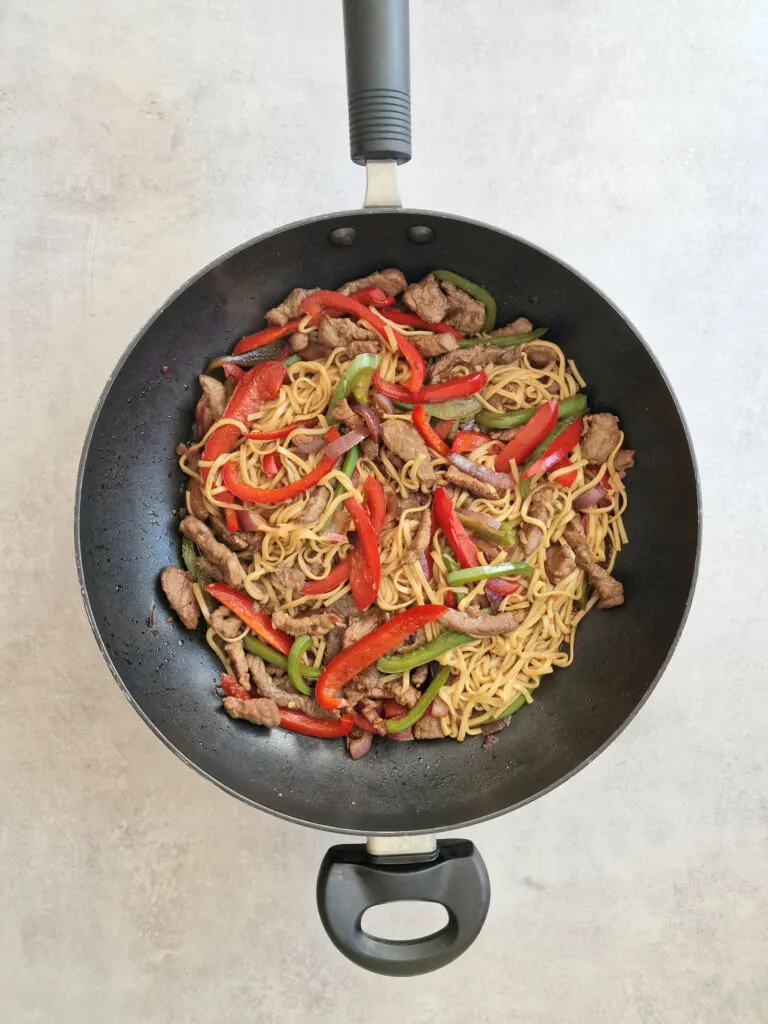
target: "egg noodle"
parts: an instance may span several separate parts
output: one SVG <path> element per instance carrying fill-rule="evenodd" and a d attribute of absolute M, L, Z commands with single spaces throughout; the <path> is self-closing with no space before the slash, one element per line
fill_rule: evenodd
<path fill-rule="evenodd" d="M 585 573 L 578 567 L 556 585 L 549 582 L 544 561 L 547 545 L 559 539 L 574 510 L 574 500 L 607 474 L 609 484 L 603 504 L 582 511 L 589 553 L 610 571 L 627 538 L 622 520 L 627 503 L 626 489 L 613 463 L 623 441 L 623 433 L 613 452 L 589 481 L 585 476 L 586 463 L 579 444 L 569 457 L 578 477 L 570 488 L 556 485 L 557 472 L 537 479 L 524 498 L 518 486 L 493 499 L 477 497 L 462 489 L 455 490 L 455 506 L 463 512 L 478 512 L 519 526 L 517 547 L 490 560 L 480 553 L 482 565 L 525 558 L 534 570 L 530 578 L 519 577 L 520 590 L 504 598 L 499 610 L 526 614 L 520 626 L 513 633 L 479 638 L 441 654 L 437 660 L 452 671 L 440 694 L 450 712 L 440 720 L 445 735 L 460 740 L 480 732 L 483 724 L 496 718 L 519 696 L 531 703 L 542 676 L 573 662 L 576 627 L 598 598 L 594 592 L 584 604 Z M 336 467 L 322 483 L 288 502 L 245 506 L 257 517 L 260 547 L 240 556 L 245 569 L 244 588 L 259 606 L 297 613 L 323 610 L 351 591 L 347 582 L 327 594 L 305 598 L 279 581 L 276 571 L 281 566 L 299 569 L 309 580 L 321 580 L 352 547 L 340 534 L 322 529 L 350 495 L 362 502 L 361 483 L 371 473 L 403 497 L 422 494 L 423 504 L 403 510 L 397 521 L 385 525 L 380 536 L 381 580 L 376 605 L 389 614 L 423 603 L 444 603 L 446 592 L 445 540 L 439 530 L 432 540 L 433 578 L 428 580 L 418 559 L 409 563 L 405 559 L 433 489 L 418 482 L 419 460 L 392 461 L 383 445 L 376 463 L 360 456 L 358 486 Z M 279 487 L 304 478 L 320 461 L 322 450 L 304 456 L 290 443 L 294 434 L 322 437 L 328 428 L 325 413 L 336 384 L 351 358 L 339 347 L 322 360 L 296 362 L 287 369 L 287 385 L 253 417 L 249 429 L 267 432 L 294 422 L 316 418 L 317 423 L 277 440 L 244 439 L 238 447 L 209 464 L 198 460 L 209 433 L 227 422 L 246 432 L 238 421 L 220 419 L 200 441 L 187 447 L 179 462 L 184 473 L 200 480 L 199 465 L 211 467 L 203 491 L 211 506 L 227 507 L 217 471 L 226 460 L 234 461 L 243 480 L 256 487 Z M 550 347 L 556 359 L 544 370 L 530 365 L 524 352 L 516 365 L 485 364 L 488 382 L 477 397 L 486 408 L 508 412 L 575 395 L 586 383 L 558 346 L 541 339 L 536 344 Z M 195 594 L 208 624 L 207 641 L 228 672 L 232 670 L 221 638 L 213 629 L 202 589 L 195 583 Z M 379 371 L 389 380 L 402 379 L 408 371 L 395 358 L 396 343 L 385 323 L 387 345 Z M 461 612 L 483 592 L 484 581 L 453 588 Z M 470 453 L 472 460 L 492 470 L 496 450 L 492 442 Z M 282 463 L 277 477 L 266 477 L 261 467 L 263 456 L 276 451 Z M 326 638 L 314 637 L 307 655 L 308 664 L 321 664 Z M 541 530 L 541 542 L 526 556 L 524 533 L 533 529 Z M 439 480 L 442 484 L 448 460 L 430 453 Z M 441 631 L 435 622 L 424 628 L 429 640 Z M 540 520 L 532 512 L 544 507 L 550 515 Z M 394 678 L 409 685 L 409 672 Z M 422 333 L 397 327 L 404 335 Z M 318 490 L 326 499 L 319 509 Z M 509 471 L 516 477 L 515 462 Z"/>

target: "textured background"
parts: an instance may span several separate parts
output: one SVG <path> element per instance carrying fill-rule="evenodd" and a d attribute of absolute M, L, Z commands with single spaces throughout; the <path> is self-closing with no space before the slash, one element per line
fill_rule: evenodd
<path fill-rule="evenodd" d="M 0 17 L 0 305 L 3 616 L 0 703 L 0 1018 L 4 1023 L 92 1021 L 195 1024 L 225 1020 L 370 1022 L 524 1021 L 528 1024 L 710 1024 L 768 1022 L 768 723 L 766 611 L 765 321 L 768 20 L 763 0 L 650 0 L 597 5 L 586 0 L 413 1 L 415 161 L 400 174 L 405 201 L 499 224 L 556 252 L 599 284 L 639 326 L 662 361 L 687 414 L 701 465 L 706 535 L 698 592 L 685 634 L 660 687 L 635 722 L 594 765 L 550 796 L 507 818 L 465 831 L 485 855 L 495 890 L 487 926 L 475 946 L 455 965 L 423 980 L 387 981 L 346 964 L 325 939 L 314 908 L 314 871 L 330 837 L 261 815 L 222 794 L 183 766 L 146 729 L 119 693 L 97 651 L 82 611 L 74 568 L 71 517 L 77 459 L 92 408 L 119 353 L 158 305 L 187 277 L 227 248 L 280 223 L 361 201 L 361 172 L 348 163 L 340 6 L 335 0 L 123 2 L 5 0 Z"/>

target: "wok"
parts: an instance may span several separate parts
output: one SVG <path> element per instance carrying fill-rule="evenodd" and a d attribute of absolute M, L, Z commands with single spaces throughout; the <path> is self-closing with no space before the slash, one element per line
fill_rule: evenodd
<path fill-rule="evenodd" d="M 352 159 L 368 168 L 367 208 L 295 223 L 249 242 L 208 266 L 172 296 L 125 352 L 101 396 L 85 442 L 76 495 L 76 552 L 86 611 L 111 672 L 136 709 L 172 751 L 220 787 L 260 809 L 300 824 L 370 837 L 367 845 L 340 845 L 329 850 L 320 871 L 317 894 L 322 921 L 338 949 L 357 963 L 384 974 L 418 974 L 446 964 L 474 941 L 490 903 L 487 873 L 478 852 L 466 840 L 435 841 L 434 834 L 503 814 L 551 790 L 592 760 L 626 725 L 652 690 L 676 643 L 691 599 L 699 548 L 699 498 L 695 466 L 686 427 L 666 378 L 638 333 L 609 300 L 575 271 L 542 250 L 500 230 L 452 215 L 398 208 L 395 167 L 410 158 L 407 0 L 346 0 L 344 4 Z M 340 745 L 277 730 L 261 730 L 226 717 L 214 692 L 216 669 L 201 633 L 187 633 L 175 619 L 169 623 L 157 580 L 162 567 L 179 562 L 177 523 L 171 511 L 183 503 L 183 483 L 172 449 L 187 436 L 197 392 L 195 381 L 208 359 L 263 325 L 263 314 L 297 285 L 331 287 L 386 266 L 399 266 L 412 281 L 436 267 L 452 268 L 481 283 L 498 298 L 500 324 L 522 315 L 550 328 L 549 336 L 575 359 L 587 382 L 591 409 L 616 411 L 638 457 L 629 482 L 630 504 L 625 520 L 630 540 L 617 565 L 627 602 L 616 611 L 591 613 L 580 628 L 576 662 L 544 680 L 533 705 L 516 715 L 490 751 L 477 743 L 378 743 L 362 762 L 348 760 Z M 443 903 L 450 917 L 445 929 L 421 939 L 395 943 L 368 935 L 359 924 L 366 907 L 405 898 Z M 155 601 L 159 608 L 151 629 L 147 618 Z"/>

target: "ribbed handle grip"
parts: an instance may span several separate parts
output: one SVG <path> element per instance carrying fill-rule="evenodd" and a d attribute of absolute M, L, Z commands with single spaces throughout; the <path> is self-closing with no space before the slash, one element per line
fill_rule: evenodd
<path fill-rule="evenodd" d="M 411 159 L 411 140 L 408 0 L 343 0 L 351 158 L 360 165 L 372 160 L 393 160 L 400 164 Z"/>

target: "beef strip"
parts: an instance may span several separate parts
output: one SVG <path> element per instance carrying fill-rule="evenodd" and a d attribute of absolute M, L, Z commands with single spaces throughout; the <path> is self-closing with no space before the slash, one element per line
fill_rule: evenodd
<path fill-rule="evenodd" d="M 535 493 L 530 502 L 528 512 L 531 517 L 539 520 L 546 525 L 549 521 L 552 513 L 551 506 L 557 493 L 554 487 L 544 487 Z M 521 527 L 519 533 L 520 541 L 523 545 L 526 556 L 530 555 L 538 546 L 542 536 L 542 528 L 530 523 L 524 523 Z"/>
<path fill-rule="evenodd" d="M 447 297 L 432 274 L 428 274 L 423 280 L 408 287 L 403 296 L 403 301 L 406 306 L 428 324 L 444 321 L 449 305 Z"/>
<path fill-rule="evenodd" d="M 431 507 L 426 507 L 422 513 L 420 518 L 418 527 L 411 543 L 403 558 L 403 565 L 413 564 L 418 561 L 423 553 L 427 550 L 430 541 L 432 516 Z"/>
<path fill-rule="evenodd" d="M 326 663 L 334 658 L 342 651 L 344 646 L 343 639 L 345 630 L 341 627 L 336 627 L 329 632 L 326 636 L 326 643 L 324 659 Z"/>
<path fill-rule="evenodd" d="M 617 417 L 609 413 L 598 413 L 586 418 L 586 432 L 581 441 L 581 453 L 588 462 L 600 465 L 606 461 L 618 444 L 620 436 L 619 422 Z"/>
<path fill-rule="evenodd" d="M 576 567 L 576 560 L 573 552 L 567 543 L 561 542 L 550 545 L 547 549 L 545 555 L 545 565 L 548 578 L 554 584 L 564 580 Z"/>
<path fill-rule="evenodd" d="M 282 629 L 290 635 L 296 637 L 304 635 L 317 636 L 326 634 L 332 629 L 343 625 L 344 621 L 341 617 L 331 612 L 293 616 L 281 610 L 273 612 L 272 620 L 273 626 L 278 629 Z"/>
<path fill-rule="evenodd" d="M 328 610 L 334 612 L 344 619 L 348 619 L 360 615 L 360 611 L 355 604 L 351 594 L 348 593 L 341 596 L 328 607 Z"/>
<path fill-rule="evenodd" d="M 627 471 L 634 466 L 634 450 L 620 449 L 614 457 L 614 470 L 619 476 L 623 476 Z"/>
<path fill-rule="evenodd" d="M 379 446 L 375 438 L 369 436 L 369 437 L 362 441 L 362 456 L 370 461 L 374 461 L 377 457 L 379 452 Z"/>
<path fill-rule="evenodd" d="M 201 448 L 191 448 L 187 445 L 183 443 L 179 443 L 175 448 L 175 453 L 180 458 L 186 455 L 186 463 L 189 468 L 196 472 L 198 471 L 201 454 Z"/>
<path fill-rule="evenodd" d="M 225 639 L 232 639 L 243 633 L 244 625 L 242 621 L 225 607 L 219 606 L 211 613 L 210 620 L 211 625 L 215 632 Z"/>
<path fill-rule="evenodd" d="M 372 607 L 359 615 L 346 626 L 343 638 L 343 648 L 347 648 L 360 640 L 387 621 L 388 616 L 385 612 L 377 607 Z"/>
<path fill-rule="evenodd" d="M 305 456 L 318 451 L 325 446 L 326 442 L 321 434 L 311 434 L 295 433 L 291 439 L 291 443 L 301 455 Z"/>
<path fill-rule="evenodd" d="M 187 485 L 187 495 L 188 499 L 187 504 L 191 514 L 201 521 L 207 520 L 209 516 L 209 512 L 208 507 L 205 501 L 201 484 L 196 478 L 190 478 Z"/>
<path fill-rule="evenodd" d="M 341 399 L 334 408 L 333 415 L 337 421 L 352 430 L 365 429 L 364 419 L 354 412 L 346 399 Z"/>
<path fill-rule="evenodd" d="M 339 715 L 335 712 L 327 711 L 320 706 L 314 698 L 299 694 L 284 677 L 278 678 L 271 675 L 262 659 L 247 653 L 246 657 L 253 682 L 259 694 L 272 700 L 280 707 L 288 707 L 301 712 L 315 718 L 336 720 Z"/>
<path fill-rule="evenodd" d="M 195 419 L 201 438 L 223 414 L 227 400 L 224 384 L 215 378 L 202 374 L 198 379 L 203 393 L 197 404 L 195 412 Z"/>
<path fill-rule="evenodd" d="M 448 300 L 448 309 L 445 318 L 445 322 L 464 335 L 468 336 L 473 335 L 482 329 L 486 313 L 486 309 L 484 304 L 450 282 L 445 281 L 440 285 Z"/>
<path fill-rule="evenodd" d="M 207 525 L 193 516 L 187 516 L 180 522 L 179 529 L 184 535 L 194 542 L 203 554 L 211 561 L 220 566 L 227 583 L 237 587 L 242 581 L 242 568 L 236 555 L 217 540 Z"/>
<path fill-rule="evenodd" d="M 274 728 L 280 726 L 280 713 L 278 705 L 272 700 L 263 698 L 245 699 L 230 697 L 224 697 L 223 702 L 224 707 L 230 717 L 234 719 L 241 719 L 251 723 L 269 728 Z"/>
<path fill-rule="evenodd" d="M 557 354 L 552 346 L 532 343 L 524 346 L 523 350 L 528 359 L 529 364 L 533 367 L 538 368 L 544 368 L 554 362 L 557 358 Z"/>
<path fill-rule="evenodd" d="M 504 612 L 499 614 L 484 616 L 474 616 L 467 611 L 462 612 L 453 609 L 449 609 L 441 616 L 440 621 L 446 628 L 467 633 L 479 637 L 500 635 L 514 632 L 524 620 L 526 615 L 525 611 Z"/>
<path fill-rule="evenodd" d="M 575 557 L 576 565 L 586 573 L 589 580 L 599 596 L 598 607 L 605 609 L 623 604 L 624 600 L 623 587 L 621 583 L 610 575 L 604 568 L 594 562 L 588 548 L 586 536 L 580 517 L 577 515 L 566 524 L 563 535 L 566 542 L 573 550 Z"/>
<path fill-rule="evenodd" d="M 531 321 L 524 317 L 520 317 L 512 322 L 502 327 L 497 328 L 490 332 L 480 335 L 483 337 L 506 337 L 512 335 L 532 332 L 533 328 Z"/>
<path fill-rule="evenodd" d="M 449 379 L 455 366 L 461 367 L 465 373 L 480 369 L 491 363 L 498 365 L 518 364 L 521 359 L 521 353 L 519 347 L 503 348 L 489 344 L 480 343 L 469 348 L 452 352 L 440 358 L 433 364 L 430 374 L 430 383 L 436 383 Z"/>
<path fill-rule="evenodd" d="M 424 456 L 417 470 L 417 476 L 420 482 L 429 485 L 435 482 L 436 474 L 429 457 L 429 450 L 415 427 L 405 420 L 387 419 L 382 423 L 382 435 L 385 445 L 396 455 L 406 461 Z"/>
<path fill-rule="evenodd" d="M 344 295 L 348 295 L 363 288 L 372 287 L 379 287 L 386 295 L 394 297 L 407 287 L 407 282 L 402 272 L 394 267 L 374 272 L 368 276 L 345 283 L 337 290 Z"/>
<path fill-rule="evenodd" d="M 357 760 L 364 756 L 370 751 L 373 739 L 372 734 L 355 726 L 346 736 L 346 745 L 351 758 Z"/>
<path fill-rule="evenodd" d="M 413 725 L 413 734 L 415 739 L 428 740 L 444 739 L 444 735 L 442 729 L 440 719 L 429 714 L 425 714 Z"/>
<path fill-rule="evenodd" d="M 289 343 L 291 348 L 294 353 L 302 353 L 308 348 L 311 339 L 316 339 L 316 332 L 303 333 L 301 332 L 296 332 L 289 337 Z"/>
<path fill-rule="evenodd" d="M 450 466 L 446 473 L 446 482 L 455 486 L 462 488 L 479 497 L 494 500 L 500 498 L 500 492 L 496 487 L 484 481 L 479 480 L 465 473 L 454 466 Z"/>
<path fill-rule="evenodd" d="M 458 341 L 452 334 L 446 333 L 425 335 L 412 335 L 408 338 L 423 358 L 432 358 L 458 350 Z"/>
<path fill-rule="evenodd" d="M 242 641 L 238 640 L 225 644 L 225 651 L 230 659 L 238 683 L 247 691 L 251 691 L 251 683 L 249 670 Z"/>
<path fill-rule="evenodd" d="M 289 321 L 299 317 L 301 304 L 304 299 L 318 289 L 314 288 L 309 289 L 299 288 L 294 288 L 284 300 L 277 306 L 266 312 L 265 319 L 269 325 L 283 326 Z"/>
<path fill-rule="evenodd" d="M 407 707 L 411 707 L 417 702 L 421 695 L 419 691 L 410 685 L 402 691 L 402 681 L 396 680 L 382 681 L 381 673 L 372 666 L 373 672 L 364 671 L 352 680 L 344 687 L 344 691 L 351 705 L 355 705 L 364 698 L 393 699 Z"/>
<path fill-rule="evenodd" d="M 404 654 L 426 645 L 427 642 L 426 633 L 422 626 L 416 632 L 405 638 L 392 652 L 398 654 Z"/>
<path fill-rule="evenodd" d="M 200 571 L 210 577 L 214 582 L 227 583 L 224 573 L 219 565 L 209 560 L 206 556 L 197 554 L 197 566 Z"/>
<path fill-rule="evenodd" d="M 192 575 L 175 566 L 169 566 L 162 571 L 160 578 L 161 585 L 170 605 L 186 628 L 195 629 L 199 622 L 200 610 L 192 588 Z"/>
<path fill-rule="evenodd" d="M 299 591 L 306 581 L 304 573 L 297 566 L 289 566 L 282 562 L 275 571 L 275 575 L 280 583 L 284 587 L 289 591 Z"/>
<path fill-rule="evenodd" d="M 367 342 L 368 346 L 363 351 L 378 352 L 380 347 L 379 341 L 374 331 L 364 323 L 359 323 L 351 319 L 343 318 L 336 318 L 325 316 L 320 322 L 317 335 L 318 342 L 326 349 L 331 350 L 339 348 L 346 348 L 352 343 Z"/>

